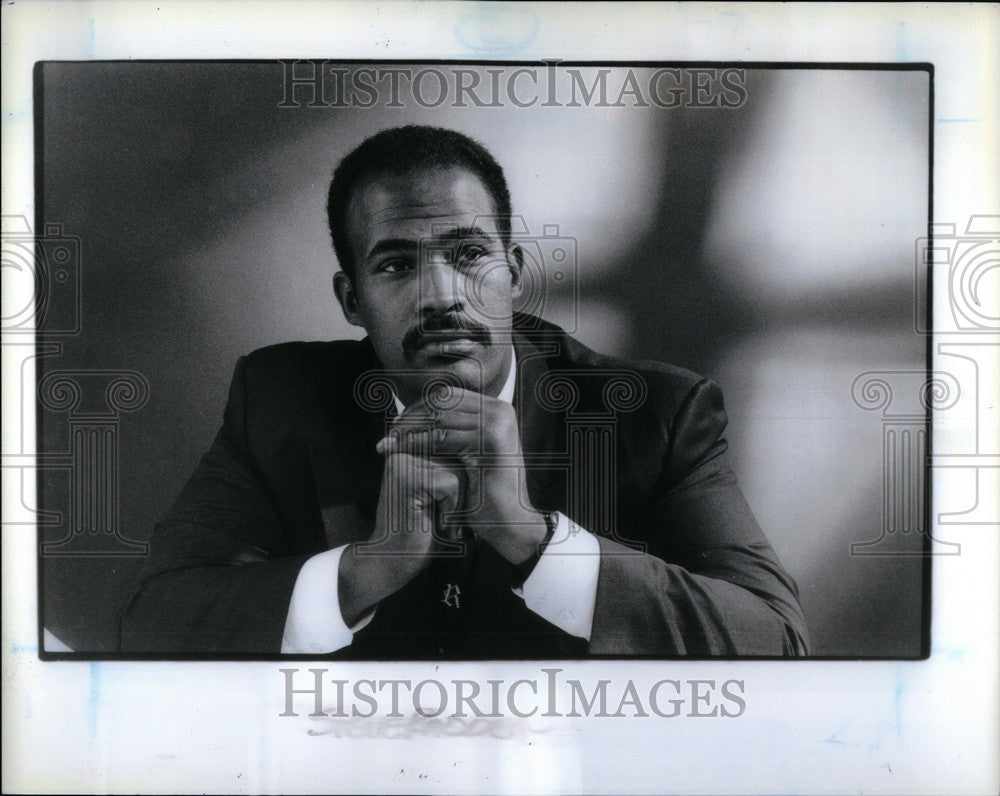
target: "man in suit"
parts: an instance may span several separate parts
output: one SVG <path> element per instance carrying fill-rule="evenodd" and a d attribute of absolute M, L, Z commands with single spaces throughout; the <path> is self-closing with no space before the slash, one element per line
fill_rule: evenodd
<path fill-rule="evenodd" d="M 501 167 L 481 145 L 454 130 L 413 126 L 382 131 L 342 160 L 331 183 L 327 213 L 341 271 L 334 276 L 334 290 L 346 319 L 369 334 L 361 342 L 288 343 L 255 351 L 237 363 L 220 432 L 165 520 L 154 531 L 150 558 L 122 610 L 121 641 L 124 652 L 305 653 L 364 659 L 554 658 L 599 655 L 793 655 L 806 653 L 806 633 L 795 587 L 760 530 L 726 464 L 722 396 L 715 384 L 682 369 L 657 363 L 626 363 L 591 351 L 551 324 L 512 310 L 524 284 L 524 256 L 511 235 L 509 195 Z"/>

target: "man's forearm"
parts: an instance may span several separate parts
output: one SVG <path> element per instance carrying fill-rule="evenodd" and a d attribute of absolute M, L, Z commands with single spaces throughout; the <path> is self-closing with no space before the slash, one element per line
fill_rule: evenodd
<path fill-rule="evenodd" d="M 289 602 L 299 572 L 308 556 L 290 556 L 270 561 L 232 565 L 221 571 L 219 565 L 200 565 L 180 566 L 176 560 L 171 569 L 150 572 L 137 583 L 122 610 L 120 620 L 120 644 L 122 652 L 189 653 L 211 652 L 258 653 L 279 650 Z"/>
<path fill-rule="evenodd" d="M 353 643 L 354 633 L 364 628 L 373 618 L 374 610 L 351 621 L 345 619 L 340 609 L 339 578 L 340 559 L 349 546 L 345 545 L 313 556 L 303 566 L 295 585 L 288 608 L 282 640 L 281 651 L 288 654 L 324 654 L 337 651 Z"/>
<path fill-rule="evenodd" d="M 774 656 L 807 654 L 807 633 L 797 597 L 780 573 L 775 561 L 752 550 L 705 551 L 706 565 L 697 573 L 646 554 L 630 551 L 609 540 L 600 539 L 603 557 L 601 582 L 596 603 L 590 652 L 600 654 L 703 655 L 757 655 Z"/>

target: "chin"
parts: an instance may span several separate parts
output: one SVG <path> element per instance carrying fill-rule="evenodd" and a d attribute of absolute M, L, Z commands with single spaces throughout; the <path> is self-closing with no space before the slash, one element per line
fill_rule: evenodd
<path fill-rule="evenodd" d="M 455 377 L 459 380 L 464 388 L 478 392 L 483 391 L 484 373 L 483 363 L 477 358 L 470 356 L 462 357 L 431 357 L 421 362 L 421 367 L 429 371 L 435 371 Z"/>

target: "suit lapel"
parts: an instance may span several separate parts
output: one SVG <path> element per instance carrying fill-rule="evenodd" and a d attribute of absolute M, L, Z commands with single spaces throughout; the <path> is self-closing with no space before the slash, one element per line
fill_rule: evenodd
<path fill-rule="evenodd" d="M 532 341 L 525 335 L 515 332 L 514 341 L 517 353 L 518 372 L 515 390 L 514 405 L 517 416 L 526 468 L 526 479 L 530 498 L 535 508 L 546 511 L 565 511 L 567 472 L 565 412 L 547 409 L 538 399 L 539 391 L 546 389 L 542 379 L 550 370 L 549 365 L 553 357 L 559 354 L 559 341 Z"/>
<path fill-rule="evenodd" d="M 370 538 L 382 481 L 383 460 L 374 448 L 396 411 L 390 393 L 381 390 L 380 365 L 369 342 L 364 339 L 359 357 L 349 369 L 347 377 L 329 382 L 320 400 L 323 407 L 323 430 L 314 436 L 308 447 L 327 543 L 330 548 Z"/>

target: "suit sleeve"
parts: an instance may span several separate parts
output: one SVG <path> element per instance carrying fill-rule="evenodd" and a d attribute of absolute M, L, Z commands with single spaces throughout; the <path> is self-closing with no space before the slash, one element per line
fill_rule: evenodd
<path fill-rule="evenodd" d="M 774 656 L 807 654 L 807 634 L 795 583 L 783 569 L 755 519 L 726 462 L 725 417 L 721 392 L 715 384 L 705 379 L 693 388 L 678 410 L 669 433 L 662 476 L 651 502 L 641 510 L 636 528 L 647 543 L 646 553 L 639 553 L 611 539 L 600 537 L 601 563 L 589 652 L 599 654 Z"/>
<path fill-rule="evenodd" d="M 239 360 L 231 385 L 222 428 L 163 522 L 154 528 L 149 559 L 123 605 L 120 617 L 120 645 L 123 652 L 188 653 L 280 653 L 287 612 L 296 578 L 308 555 L 289 555 L 287 538 L 246 445 L 245 380 L 246 358 Z"/>

